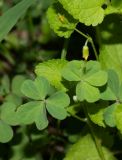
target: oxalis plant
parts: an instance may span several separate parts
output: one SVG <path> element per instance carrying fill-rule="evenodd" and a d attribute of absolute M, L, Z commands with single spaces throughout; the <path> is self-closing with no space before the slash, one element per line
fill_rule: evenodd
<path fill-rule="evenodd" d="M 33 123 L 40 132 L 47 128 L 50 122 L 49 117 L 55 119 L 60 127 L 61 121 L 71 116 L 81 122 L 81 127 L 85 126 L 82 131 L 75 144 L 69 146 L 65 153 L 64 160 L 116 160 L 115 153 L 111 151 L 112 143 L 111 133 L 114 131 L 121 137 L 122 131 L 122 70 L 121 49 L 121 34 L 118 34 L 118 31 L 111 17 L 116 16 L 116 25 L 121 27 L 122 1 L 112 0 L 111 1 L 107 0 L 57 0 L 51 5 L 49 7 L 47 11 L 47 18 L 50 26 L 58 36 L 63 37 L 66 39 L 61 55 L 61 59 L 54 59 L 37 64 L 35 68 L 35 79 L 27 79 L 22 76 L 18 76 L 13 79 L 11 86 L 8 77 L 3 77 L 1 92 L 4 95 L 5 99 L 0 108 L 0 142 L 5 143 L 11 140 L 14 136 L 13 128 L 20 126 L 32 127 Z M 67 56 L 68 40 L 74 31 L 80 34 L 84 39 L 84 46 L 82 46 L 82 54 L 80 58 L 82 60 L 76 60 L 68 61 Z M 83 32 L 77 28 L 77 24 L 81 23 L 87 26 L 91 26 L 96 29 L 96 33 L 99 46 L 99 49 L 96 49 L 95 40 L 89 35 Z M 16 11 L 18 14 L 18 7 L 25 8 L 24 12 L 34 2 L 25 0 L 19 3 L 6 14 L 0 18 L 0 22 L 4 20 L 5 16 Z M 21 15 L 17 17 L 17 13 L 13 23 L 9 24 L 5 32 L 0 33 L 1 41 Z M 90 59 L 91 51 L 88 46 L 92 46 L 95 57 L 94 61 Z M 16 89 L 19 84 L 20 90 Z M 2 24 L 1 31 L 4 24 Z M 110 41 L 112 37 L 114 40 Z"/>

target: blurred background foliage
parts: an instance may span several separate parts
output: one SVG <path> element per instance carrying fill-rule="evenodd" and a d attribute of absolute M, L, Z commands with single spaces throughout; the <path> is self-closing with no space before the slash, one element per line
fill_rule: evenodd
<path fill-rule="evenodd" d="M 35 66 L 40 62 L 55 58 L 60 58 L 61 56 L 62 49 L 65 45 L 66 41 L 64 38 L 57 37 L 57 35 L 51 30 L 46 17 L 46 11 L 48 7 L 55 0 L 37 0 L 37 3 L 31 6 L 6 37 L 0 44 L 0 105 L 5 101 L 13 101 L 17 104 L 21 104 L 23 100 L 23 95 L 20 94 L 20 84 L 28 77 L 33 78 L 35 77 L 34 72 Z M 62 160 L 66 152 L 70 145 L 76 142 L 81 136 L 81 130 L 84 130 L 84 134 L 87 130 L 84 124 L 74 118 L 69 117 L 64 121 L 60 122 L 53 119 L 49 116 L 50 125 L 46 130 L 42 131 L 36 131 L 35 126 L 21 127 L 13 127 L 15 136 L 9 143 L 4 144 L 0 143 L 0 160 Z M 74 32 L 68 41 L 67 60 L 76 59 L 82 59 L 81 50 L 82 52 L 82 47 L 85 43 L 85 38 L 81 37 L 78 33 Z M 116 130 L 110 129 L 111 134 L 107 140 L 109 145 L 113 150 L 118 150 L 118 158 L 122 159 L 121 154 L 122 141 L 118 140 L 118 135 L 115 136 Z M 8 9 L 20 1 L 21 0 L 0 0 L 0 16 Z M 78 24 L 77 28 L 88 34 L 92 36 L 95 42 L 97 49 L 99 40 L 95 37 L 96 33 L 95 29 L 91 27 L 87 27 L 82 24 Z M 94 54 L 90 54 L 90 58 L 95 59 Z M 94 53 L 90 45 L 90 52 Z M 108 133 L 104 133 L 105 135 L 108 136 Z M 116 140 L 114 143 L 114 138 Z"/>

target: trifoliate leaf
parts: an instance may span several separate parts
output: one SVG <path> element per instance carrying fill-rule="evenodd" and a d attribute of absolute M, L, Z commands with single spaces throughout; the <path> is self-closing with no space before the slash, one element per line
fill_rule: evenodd
<path fill-rule="evenodd" d="M 63 6 L 74 18 L 78 20 L 82 23 L 84 23 L 89 26 L 90 25 L 96 26 L 97 25 L 103 21 L 104 15 L 104 9 L 102 7 L 103 3 L 104 5 L 105 0 L 91 0 L 93 1 L 85 0 L 69 0 L 71 1 L 67 0 L 59 0 L 59 1 Z"/>
<path fill-rule="evenodd" d="M 11 87 L 12 93 L 13 93 L 19 96 L 22 96 L 21 90 L 21 86 L 23 82 L 24 82 L 26 78 L 25 77 L 21 75 L 18 75 L 14 77 L 12 81 L 12 86 Z"/>
<path fill-rule="evenodd" d="M 71 146 L 71 147 L 66 155 L 67 156 L 63 159 L 66 160 L 101 160 L 101 158 L 98 152 L 93 139 L 92 140 L 92 136 L 90 134 L 86 134 L 88 135 L 83 136 L 78 142 Z M 102 147 L 102 150 L 105 157 L 105 160 L 116 160 L 116 159 L 113 155 L 106 147 Z"/>
<path fill-rule="evenodd" d="M 87 61 L 89 62 L 74 60 L 70 62 L 66 64 L 66 65 L 62 71 L 62 75 L 64 78 L 65 79 L 69 81 L 77 81 L 79 82 L 76 87 L 76 93 L 78 100 L 83 101 L 83 100 L 87 100 L 89 102 L 94 102 L 100 99 L 100 93 L 98 88 L 96 87 L 100 86 L 103 86 L 107 81 L 107 74 L 106 72 L 101 70 L 101 67 L 99 62 L 93 61 Z"/>
<path fill-rule="evenodd" d="M 0 121 L 0 142 L 2 143 L 6 143 L 12 139 L 13 135 L 13 131 L 11 127 L 3 121 L 1 119 Z"/>
<path fill-rule="evenodd" d="M 95 84 L 97 86 L 99 85 L 100 86 L 106 83 L 107 79 L 107 75 L 106 72 L 102 71 L 101 68 L 100 63 L 95 61 L 87 61 L 89 62 L 74 60 L 72 61 L 67 63 L 63 70 L 62 69 L 62 74 L 65 79 L 69 81 L 81 81 L 79 80 L 87 81 L 87 77 L 88 78 L 88 82 L 89 82 L 93 85 Z M 101 78 L 99 79 L 98 75 L 96 75 L 96 74 L 100 74 L 99 75 Z M 96 80 L 95 82 L 93 78 L 97 79 Z M 94 74 L 97 76 L 93 76 Z M 99 72 L 101 73 L 96 73 Z"/>
<path fill-rule="evenodd" d="M 121 104 L 117 106 L 115 112 L 115 116 L 116 126 L 120 132 L 121 134 L 122 132 L 122 104 Z"/>
<path fill-rule="evenodd" d="M 50 97 L 46 100 L 46 107 L 48 111 L 53 117 L 61 120 L 66 118 L 67 114 L 67 112 L 65 108 L 66 107 L 69 105 L 70 101 L 69 97 L 68 96 L 68 95 L 63 92 L 59 91 L 60 92 L 57 92 Z"/>
<path fill-rule="evenodd" d="M 35 81 L 30 80 L 26 80 L 23 84 L 21 90 L 24 95 L 32 99 L 39 100 L 43 100 L 49 91 L 50 86 L 48 82 L 45 78 L 41 77 L 37 77 L 35 80 Z"/>
<path fill-rule="evenodd" d="M 51 6 L 48 8 L 47 15 L 48 21 L 50 25 L 50 27 L 54 30 L 55 34 L 56 32 L 59 36 L 67 38 L 70 37 L 71 34 L 74 30 L 78 21 L 73 18 L 63 7 L 58 1 L 57 3 L 55 3 Z"/>
<path fill-rule="evenodd" d="M 102 127 L 105 127 L 104 119 L 103 114 L 106 107 L 106 104 L 104 103 L 99 103 L 97 104 L 89 104 L 88 108 L 87 106 L 89 116 L 92 122 Z"/>
<path fill-rule="evenodd" d="M 76 93 L 78 100 L 82 101 L 85 100 L 92 103 L 93 102 L 94 102 L 100 99 L 100 93 L 98 89 L 98 88 L 95 87 L 90 85 L 85 82 L 79 82 L 77 86 L 76 87 Z"/>
<path fill-rule="evenodd" d="M 116 125 L 115 115 L 115 111 L 117 107 L 117 104 L 115 103 L 109 106 L 104 110 L 104 115 L 103 113 L 105 123 L 109 126 L 111 127 L 115 127 Z"/>
<path fill-rule="evenodd" d="M 18 116 L 16 114 L 17 106 L 11 102 L 6 102 L 2 105 L 1 110 L 1 119 L 6 123 L 10 125 L 14 126 L 18 125 Z"/>
<path fill-rule="evenodd" d="M 26 125 L 34 123 L 36 123 L 36 125 L 39 130 L 43 129 L 47 127 L 48 123 L 46 112 L 46 109 L 53 117 L 58 119 L 62 119 L 66 118 L 67 114 L 67 110 L 64 108 L 67 107 L 69 105 L 70 101 L 69 97 L 66 93 L 62 91 L 56 92 L 50 92 L 52 87 L 51 87 L 46 79 L 42 77 L 38 77 L 33 81 L 27 80 L 24 85 L 23 88 L 24 93 L 29 97 L 30 97 L 36 101 L 33 101 L 32 101 L 20 106 L 17 110 L 16 115 L 17 113 L 18 120 L 20 124 L 24 124 Z M 31 84 L 30 86 L 32 93 L 28 93 L 28 89 L 30 83 Z M 36 95 L 38 95 L 38 97 L 36 98 Z M 36 99 L 39 100 L 37 102 Z M 32 84 L 32 89 L 31 87 Z M 47 97 L 48 94 L 48 99 Z M 33 94 L 33 98 L 32 96 Z"/>
<path fill-rule="evenodd" d="M 51 60 L 41 63 L 36 66 L 35 72 L 37 75 L 38 76 L 42 76 L 48 79 L 48 80 L 51 84 L 51 85 L 55 86 L 56 89 L 62 90 L 66 91 L 66 89 L 61 82 L 62 81 L 62 77 L 61 72 L 63 68 L 67 63 L 67 61 L 65 60 L 58 59 L 55 59 Z"/>

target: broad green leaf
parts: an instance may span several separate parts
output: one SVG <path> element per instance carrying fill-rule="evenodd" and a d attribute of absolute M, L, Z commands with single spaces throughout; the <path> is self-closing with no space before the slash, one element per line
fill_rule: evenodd
<path fill-rule="evenodd" d="M 120 79 L 122 80 L 122 73 L 121 69 L 122 65 L 122 55 L 120 51 L 121 51 L 122 47 L 122 45 L 120 44 L 112 45 L 112 44 L 110 45 L 105 45 L 101 48 L 100 53 L 100 60 L 104 68 L 111 69 L 115 70 L 118 74 Z M 107 62 L 106 60 L 107 58 Z"/>
<path fill-rule="evenodd" d="M 0 17 L 0 41 L 4 38 L 11 29 L 17 22 L 18 20 L 25 12 L 35 1 L 36 0 L 22 0 L 22 1 L 18 3 L 18 4 L 11 8 L 7 11 L 1 16 Z"/>
<path fill-rule="evenodd" d="M 111 2 L 112 6 L 118 9 L 122 9 L 122 1 L 121 0 L 117 1 L 119 0 L 111 0 Z"/>
<path fill-rule="evenodd" d="M 11 102 L 6 102 L 2 105 L 1 112 L 1 119 L 6 123 L 10 125 L 14 126 L 18 125 L 18 115 L 17 117 L 16 112 L 17 108 L 16 105 Z"/>
<path fill-rule="evenodd" d="M 115 116 L 116 126 L 122 135 L 122 104 L 121 104 L 117 106 L 115 112 Z"/>
<path fill-rule="evenodd" d="M 116 100 L 118 98 L 116 96 L 108 86 L 106 86 L 104 91 L 100 93 L 102 94 L 100 95 L 102 100 Z"/>
<path fill-rule="evenodd" d="M 104 90 L 101 94 L 101 99 L 106 100 L 117 100 L 119 97 L 120 86 L 119 79 L 117 73 L 113 70 L 108 70 L 108 81 L 106 86 L 105 91 Z"/>
<path fill-rule="evenodd" d="M 48 124 L 48 122 L 46 114 L 45 104 L 42 102 L 36 101 L 33 101 L 29 102 L 20 106 L 17 110 L 16 116 L 18 117 L 19 124 L 24 124 L 26 125 L 31 124 L 35 122 L 38 129 L 40 130 L 46 128 Z"/>
<path fill-rule="evenodd" d="M 8 94 L 5 98 L 5 102 L 11 102 L 15 104 L 17 106 L 21 105 L 22 103 L 22 98 L 12 93 Z"/>
<path fill-rule="evenodd" d="M 95 26 L 102 22 L 104 17 L 104 9 L 102 7 L 103 3 L 104 5 L 105 0 L 91 0 L 93 1 L 85 0 L 69 0 L 71 1 L 67 0 L 59 0 L 59 1 L 63 6 L 73 17 L 86 25 L 91 25 Z"/>
<path fill-rule="evenodd" d="M 117 97 L 118 97 L 118 93 L 120 88 L 120 84 L 118 75 L 117 74 L 114 70 L 108 70 L 108 84 L 110 89 L 114 92 Z"/>
<path fill-rule="evenodd" d="M 40 96 L 37 88 L 32 80 L 26 80 L 22 85 L 21 90 L 24 95 L 32 99 L 39 100 L 40 100 L 41 97 Z"/>
<path fill-rule="evenodd" d="M 78 21 L 73 18 L 63 7 L 58 1 L 57 3 L 55 3 L 51 6 L 48 8 L 47 15 L 48 21 L 50 25 L 50 26 L 54 31 L 56 33 L 61 37 L 65 37 L 66 38 L 70 37 L 70 36 L 74 30 Z"/>
<path fill-rule="evenodd" d="M 12 93 L 13 93 L 19 96 L 22 96 L 21 89 L 22 84 L 25 80 L 25 77 L 21 75 L 18 75 L 14 77 L 12 81 L 12 86 L 11 87 Z"/>
<path fill-rule="evenodd" d="M 107 73 L 101 70 L 101 67 L 99 62 L 93 61 L 87 61 L 89 62 L 74 60 L 68 63 L 67 64 L 62 71 L 62 74 L 65 79 L 69 81 L 80 81 L 82 80 L 87 82 L 91 84 L 92 85 L 96 86 L 100 86 L 106 83 L 107 79 Z"/>
<path fill-rule="evenodd" d="M 35 85 L 39 94 L 41 100 L 42 99 L 43 100 L 47 95 L 49 93 L 50 89 L 50 85 L 48 81 L 48 80 L 43 77 L 37 77 L 34 82 Z"/>
<path fill-rule="evenodd" d="M 86 77 L 85 81 L 94 86 L 100 86 L 104 85 L 107 81 L 108 77 L 106 72 L 102 71 L 99 71 L 95 73 L 88 77 Z"/>
<path fill-rule="evenodd" d="M 80 138 L 78 142 L 77 142 L 73 145 L 72 145 L 67 153 L 65 158 L 63 159 L 66 160 L 101 160 L 101 157 L 100 157 L 94 142 L 94 140 L 93 140 L 91 135 L 89 134 L 86 135 Z M 116 159 L 113 155 L 106 147 L 102 147 L 103 152 L 105 157 L 105 160 L 116 160 Z"/>
<path fill-rule="evenodd" d="M 105 127 L 104 119 L 103 114 L 106 107 L 106 104 L 104 103 L 100 103 L 96 104 L 91 104 L 87 107 L 89 116 L 92 122 L 102 127 Z"/>
<path fill-rule="evenodd" d="M 47 127 L 48 125 L 48 121 L 46 111 L 45 105 L 42 103 L 40 107 L 40 111 L 38 112 L 37 113 L 35 119 L 36 127 L 40 130 L 41 130 Z"/>
<path fill-rule="evenodd" d="M 10 91 L 10 81 L 8 76 L 6 75 L 4 75 L 1 81 L 2 94 L 5 95 L 9 93 Z"/>
<path fill-rule="evenodd" d="M 37 101 L 31 101 L 22 105 L 17 109 L 16 113 L 18 117 L 20 125 L 21 124 L 29 124 L 34 123 L 37 113 L 40 112 L 41 104 L 41 102 Z"/>
<path fill-rule="evenodd" d="M 109 126 L 111 127 L 115 127 L 116 126 L 115 115 L 115 111 L 117 107 L 117 104 L 115 103 L 109 106 L 104 110 L 104 115 L 103 113 L 105 123 Z"/>
<path fill-rule="evenodd" d="M 11 127 L 7 124 L 1 120 L 0 121 L 0 142 L 2 143 L 6 143 L 12 139 L 13 135 L 13 131 Z"/>
<path fill-rule="evenodd" d="M 67 64 L 62 71 L 62 74 L 65 79 L 69 81 L 80 81 L 83 75 L 83 71 L 85 66 L 85 63 L 82 61 L 74 60 L 72 61 L 67 63 Z"/>
<path fill-rule="evenodd" d="M 56 87 L 54 88 L 58 88 L 57 89 L 66 91 L 66 89 L 61 82 L 62 81 L 62 77 L 61 72 L 63 68 L 67 63 L 67 61 L 65 60 L 58 59 L 55 59 L 51 60 L 41 63 L 36 66 L 35 72 L 37 76 L 42 76 L 48 79 L 48 80 L 51 84 L 52 85 Z"/>
<path fill-rule="evenodd" d="M 66 118 L 67 114 L 67 112 L 65 108 L 69 105 L 70 101 L 70 100 L 67 94 L 63 92 L 59 91 L 60 92 L 57 92 L 50 97 L 46 100 L 46 107 L 48 111 L 53 117 L 61 120 Z"/>
<path fill-rule="evenodd" d="M 99 37 L 101 37 L 100 44 L 101 44 L 100 49 L 100 61 L 104 69 L 111 69 L 115 70 L 118 75 L 120 80 L 122 80 L 122 56 L 121 52 L 122 48 L 122 37 L 121 39 L 122 32 L 121 27 L 122 29 L 122 23 L 120 23 L 121 21 L 121 16 L 117 15 L 113 15 L 111 16 L 107 16 L 104 21 L 100 26 L 99 31 Z"/>
<path fill-rule="evenodd" d="M 89 60 L 91 61 L 86 62 L 85 65 L 85 73 L 89 76 L 101 70 L 101 64 L 97 61 Z"/>
<path fill-rule="evenodd" d="M 100 98 L 100 94 L 99 89 L 86 83 L 87 82 L 79 82 L 77 86 L 76 87 L 76 94 L 78 98 L 78 100 L 82 101 L 85 100 L 91 103 L 92 103 L 99 100 Z"/>
<path fill-rule="evenodd" d="M 37 77 L 35 80 L 35 81 L 30 80 L 26 80 L 23 84 L 21 88 L 22 93 L 26 96 L 32 99 L 39 100 L 43 100 L 48 93 L 50 88 L 50 86 L 48 82 L 45 78 L 41 77 Z"/>
<path fill-rule="evenodd" d="M 122 83 L 121 83 L 119 91 L 119 97 L 118 95 L 119 99 L 119 100 L 122 104 Z"/>

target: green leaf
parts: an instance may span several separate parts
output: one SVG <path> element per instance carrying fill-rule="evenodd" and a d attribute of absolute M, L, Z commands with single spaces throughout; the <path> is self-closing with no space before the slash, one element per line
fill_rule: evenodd
<path fill-rule="evenodd" d="M 4 38 L 11 29 L 16 23 L 18 20 L 25 12 L 35 1 L 36 0 L 22 0 L 22 1 L 13 7 L 11 8 L 7 11 L 1 16 L 0 17 L 0 41 Z"/>
<path fill-rule="evenodd" d="M 50 88 L 50 86 L 48 82 L 45 78 L 41 77 L 37 77 L 35 80 L 35 81 L 30 80 L 26 80 L 23 84 L 21 90 L 24 95 L 32 99 L 39 100 L 43 100 L 48 93 Z"/>
<path fill-rule="evenodd" d="M 11 127 L 7 124 L 5 123 L 1 120 L 0 121 L 0 142 L 2 143 L 6 143 L 12 139 L 13 135 L 13 131 Z"/>
<path fill-rule="evenodd" d="M 38 112 L 37 112 L 35 120 L 36 126 L 39 130 L 45 129 L 48 125 L 48 121 L 46 111 L 45 105 L 42 103 L 40 107 L 40 111 Z"/>
<path fill-rule="evenodd" d="M 119 100 L 122 104 L 122 82 L 119 89 L 119 95 L 118 93 Z"/>
<path fill-rule="evenodd" d="M 106 83 L 107 79 L 107 73 L 101 70 L 101 67 L 99 62 L 93 61 L 87 61 L 89 62 L 74 60 L 72 61 L 67 63 L 67 64 L 62 71 L 62 74 L 65 79 L 69 81 L 78 81 L 82 80 L 87 82 L 91 84 L 92 85 L 96 86 L 100 86 Z"/>
<path fill-rule="evenodd" d="M 115 127 L 116 125 L 115 115 L 115 111 L 117 107 L 117 104 L 115 103 L 109 106 L 104 110 L 104 115 L 103 113 L 105 123 L 109 126 L 111 127 Z"/>
<path fill-rule="evenodd" d="M 55 34 L 56 32 L 59 36 L 67 38 L 70 37 L 70 36 L 74 30 L 78 21 L 73 18 L 62 6 L 58 1 L 57 3 L 55 3 L 51 6 L 48 8 L 47 15 L 48 21 L 50 25 L 50 27 L 54 30 Z"/>
<path fill-rule="evenodd" d="M 6 123 L 10 125 L 14 126 L 18 125 L 18 116 L 16 114 L 16 109 L 17 109 L 16 105 L 11 102 L 6 102 L 2 105 L 1 110 L 1 119 Z"/>
<path fill-rule="evenodd" d="M 89 76 L 84 80 L 94 86 L 100 86 L 104 85 L 107 81 L 108 77 L 106 72 L 102 71 L 99 71 L 95 73 L 90 76 Z"/>
<path fill-rule="evenodd" d="M 100 56 L 99 58 L 103 68 L 106 69 L 111 69 L 115 70 L 115 71 L 118 75 L 120 80 L 122 80 L 122 69 L 121 71 L 122 65 L 122 56 L 121 52 L 122 48 L 122 37 L 121 39 L 122 32 L 121 27 L 122 29 L 122 23 L 120 23 L 121 19 L 121 16 L 115 14 L 111 16 L 107 16 L 104 21 L 100 26 L 99 31 L 100 31 L 99 34 L 101 38 L 100 54 Z"/>
<path fill-rule="evenodd" d="M 119 96 L 120 86 L 119 79 L 117 73 L 113 70 L 108 70 L 108 81 L 107 85 L 105 89 L 106 90 L 102 92 L 101 95 L 101 99 L 106 100 L 117 100 Z"/>
<path fill-rule="evenodd" d="M 35 122 L 38 128 L 38 129 L 42 129 L 46 127 L 47 127 L 48 123 L 48 121 L 46 117 L 46 115 L 45 106 L 43 102 L 36 101 L 33 101 L 29 102 L 25 104 L 20 106 L 17 110 L 17 112 L 18 120 L 20 124 L 24 124 L 26 125 L 31 124 Z"/>
<path fill-rule="evenodd" d="M 49 93 L 50 89 L 50 85 L 47 79 L 43 77 L 37 77 L 34 82 L 35 85 L 39 94 L 41 100 L 42 99 L 43 100 L 47 95 Z"/>
<path fill-rule="evenodd" d="M 48 111 L 53 117 L 61 120 L 66 118 L 67 114 L 67 112 L 65 108 L 69 105 L 70 101 L 69 97 L 68 96 L 68 95 L 63 92 L 59 91 L 60 92 L 57 92 L 50 97 L 46 100 L 46 107 Z"/>
<path fill-rule="evenodd" d="M 94 141 L 91 136 L 92 135 L 88 134 L 80 138 L 80 140 L 78 142 L 71 146 L 67 154 L 66 153 L 66 158 L 65 156 L 64 160 L 101 160 L 101 157 L 100 157 L 96 147 Z M 116 160 L 116 159 L 113 155 L 107 148 L 103 147 L 102 148 L 105 158 L 105 160 Z"/>
<path fill-rule="evenodd" d="M 81 101 L 85 100 L 91 103 L 92 103 L 99 100 L 100 98 L 100 94 L 99 89 L 86 83 L 87 82 L 79 82 L 77 86 L 76 87 L 76 94 L 79 101 Z"/>
<path fill-rule="evenodd" d="M 107 104 L 103 103 L 94 104 L 96 103 L 92 104 L 89 104 L 88 108 L 87 106 L 89 116 L 92 122 L 102 127 L 105 127 L 104 119 L 103 114 L 106 107 L 106 105 Z"/>
<path fill-rule="evenodd" d="M 83 74 L 83 70 L 85 66 L 85 63 L 82 61 L 74 60 L 72 61 L 67 63 L 67 64 L 62 71 L 62 75 L 66 80 L 71 81 L 80 81 L 82 78 Z"/>
<path fill-rule="evenodd" d="M 85 0 L 84 1 L 78 0 L 69 0 L 71 1 L 67 0 L 59 0 L 59 1 L 63 6 L 73 17 L 86 25 L 91 25 L 95 26 L 102 22 L 104 17 L 104 9 L 102 7 L 103 3 L 104 5 L 105 0 L 91 0 L 93 1 Z"/>
<path fill-rule="evenodd" d="M 36 66 L 35 72 L 37 76 L 42 76 L 48 79 L 48 80 L 51 84 L 52 85 L 56 87 L 54 88 L 58 88 L 57 89 L 66 91 L 66 89 L 62 83 L 61 84 L 62 78 L 61 72 L 63 68 L 67 63 L 67 61 L 65 60 L 58 59 L 54 59 L 52 60 L 51 60 L 41 63 Z"/>
<path fill-rule="evenodd" d="M 116 126 L 122 135 L 122 104 L 121 104 L 117 106 L 115 112 L 115 116 Z"/>
<path fill-rule="evenodd" d="M 14 77 L 12 81 L 12 87 L 11 85 L 12 93 L 13 93 L 19 96 L 22 96 L 21 89 L 22 83 L 25 81 L 25 77 L 21 75 L 18 75 Z"/>
<path fill-rule="evenodd" d="M 91 61 L 86 62 L 85 65 L 85 71 L 89 77 L 91 75 L 94 73 L 96 73 L 96 72 L 101 70 L 101 64 L 97 61 L 89 60 Z"/>
<path fill-rule="evenodd" d="M 14 94 L 11 93 L 9 94 L 5 97 L 5 102 L 11 102 L 15 104 L 17 106 L 21 105 L 22 103 L 22 98 Z"/>
<path fill-rule="evenodd" d="M 6 75 L 4 75 L 1 81 L 1 86 L 3 91 L 3 95 L 8 94 L 10 91 L 10 81 L 8 76 Z"/>
<path fill-rule="evenodd" d="M 118 9 L 122 9 L 122 1 L 121 0 L 119 1 L 115 0 L 111 0 L 111 2 L 112 6 Z"/>

